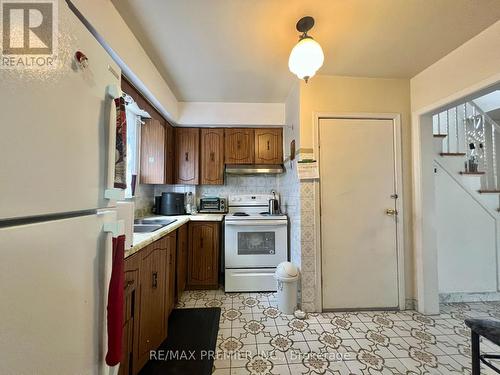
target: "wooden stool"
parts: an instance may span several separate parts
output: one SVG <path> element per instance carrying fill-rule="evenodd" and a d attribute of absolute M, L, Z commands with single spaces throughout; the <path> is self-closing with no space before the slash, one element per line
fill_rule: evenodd
<path fill-rule="evenodd" d="M 494 359 L 500 359 L 500 355 L 486 354 L 481 355 L 480 350 L 480 336 L 484 337 L 495 344 L 500 346 L 500 321 L 488 319 L 466 319 L 465 323 L 471 330 L 471 345 L 472 367 L 472 375 L 480 375 L 480 364 L 481 362 L 496 372 L 500 374 L 500 369 L 496 367 L 487 360 Z"/>

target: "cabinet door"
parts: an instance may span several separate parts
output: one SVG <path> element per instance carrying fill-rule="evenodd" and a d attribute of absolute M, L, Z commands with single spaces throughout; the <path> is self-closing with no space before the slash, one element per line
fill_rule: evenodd
<path fill-rule="evenodd" d="M 167 319 L 170 314 L 173 309 L 174 309 L 177 298 L 176 287 L 176 239 L 176 233 L 174 232 L 167 236 L 169 252 L 168 253 L 168 278 L 169 278 L 167 294 L 167 301 L 168 305 L 167 314 Z"/>
<path fill-rule="evenodd" d="M 201 161 L 201 185 L 205 184 L 222 185 L 224 182 L 224 129 L 201 129 L 201 153 L 200 157 Z"/>
<path fill-rule="evenodd" d="M 138 345 L 139 362 L 139 366 L 142 367 L 149 357 L 149 351 L 157 348 L 164 339 L 166 330 L 166 312 L 165 290 L 168 281 L 166 277 L 167 251 L 163 240 L 159 240 L 141 251 L 142 255 L 140 269 L 140 286 L 141 290 L 139 315 L 140 314 Z"/>
<path fill-rule="evenodd" d="M 279 164 L 283 163 L 282 129 L 255 129 L 255 164 Z"/>
<path fill-rule="evenodd" d="M 153 119 L 148 119 L 141 127 L 141 139 L 140 162 L 140 184 L 163 184 L 165 177 L 165 167 L 164 163 L 165 151 L 165 128 L 159 120 Z"/>
<path fill-rule="evenodd" d="M 118 374 L 121 375 L 128 375 L 137 371 L 133 368 L 136 361 L 136 340 L 138 329 L 138 325 L 135 317 L 139 307 L 138 303 L 139 301 L 138 295 L 139 291 L 139 266 L 140 260 L 138 254 L 125 259 L 125 275 L 124 294 L 125 298 L 124 313 L 123 338 L 123 355 Z"/>
<path fill-rule="evenodd" d="M 165 184 L 174 184 L 175 147 L 175 141 L 174 128 L 168 123 L 166 123 L 165 132 L 166 136 L 165 147 Z"/>
<path fill-rule="evenodd" d="M 175 155 L 175 170 L 176 174 L 175 183 L 180 184 L 198 184 L 199 180 L 198 176 L 199 164 L 199 128 L 179 128 L 178 126 L 175 130 L 175 142 L 176 146 Z"/>
<path fill-rule="evenodd" d="M 254 164 L 254 129 L 241 128 L 239 129 L 225 129 L 225 164 Z"/>
<path fill-rule="evenodd" d="M 218 269 L 219 247 L 219 224 L 216 222 L 189 222 L 189 240 L 188 263 L 188 285 L 190 289 L 216 289 L 218 286 Z"/>
<path fill-rule="evenodd" d="M 176 275 L 176 279 L 177 295 L 179 299 L 183 292 L 186 288 L 187 272 L 188 236 L 188 225 L 184 223 L 177 231 L 177 250 L 176 268 L 177 270 Z"/>

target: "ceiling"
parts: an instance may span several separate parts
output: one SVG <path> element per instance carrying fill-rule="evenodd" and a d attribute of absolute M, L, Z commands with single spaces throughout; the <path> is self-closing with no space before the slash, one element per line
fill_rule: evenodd
<path fill-rule="evenodd" d="M 283 102 L 295 78 L 288 70 L 288 56 L 298 37 L 294 23 L 304 15 L 312 15 L 317 23 L 310 33 L 323 47 L 326 62 L 317 74 L 396 78 L 410 78 L 495 22 L 500 19 L 500 0 L 113 0 L 114 4 L 180 101 L 251 102 Z"/>

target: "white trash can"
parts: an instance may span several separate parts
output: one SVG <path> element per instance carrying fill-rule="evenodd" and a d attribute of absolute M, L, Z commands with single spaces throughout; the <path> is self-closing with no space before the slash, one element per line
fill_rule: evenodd
<path fill-rule="evenodd" d="M 283 262 L 278 265 L 275 274 L 275 278 L 277 281 L 277 297 L 279 310 L 285 314 L 293 314 L 297 307 L 297 288 L 299 273 L 297 267 L 290 262 Z"/>

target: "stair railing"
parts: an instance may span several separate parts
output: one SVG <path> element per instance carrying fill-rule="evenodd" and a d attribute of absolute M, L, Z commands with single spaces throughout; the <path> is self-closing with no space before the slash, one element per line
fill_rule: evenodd
<path fill-rule="evenodd" d="M 491 191 L 498 191 L 500 186 L 497 156 L 497 152 L 500 148 L 500 126 L 483 111 L 473 102 L 468 102 L 455 106 L 433 116 L 433 129 L 434 135 L 442 137 L 443 147 L 443 155 L 464 156 L 464 171 L 471 172 L 468 168 L 468 161 L 472 155 L 473 149 L 469 146 L 473 144 L 477 158 L 479 171 L 484 173 L 481 179 L 482 190 Z"/>

